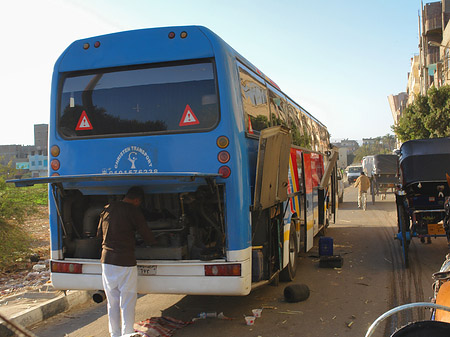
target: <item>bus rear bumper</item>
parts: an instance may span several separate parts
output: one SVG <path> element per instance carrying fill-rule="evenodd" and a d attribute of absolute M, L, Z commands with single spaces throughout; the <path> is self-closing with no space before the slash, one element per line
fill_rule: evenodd
<path fill-rule="evenodd" d="M 232 295 L 236 296 L 249 294 L 251 287 L 251 276 L 250 259 L 242 262 L 242 276 L 205 276 L 195 272 L 199 270 L 198 266 L 192 267 L 191 274 L 188 266 L 183 266 L 183 275 L 160 275 L 138 276 L 138 293 L 144 293 L 179 294 L 200 295 Z M 51 278 L 53 286 L 57 289 L 86 290 L 96 290 L 103 289 L 101 274 L 101 264 L 97 263 L 95 267 L 91 265 L 91 273 L 78 274 L 64 273 L 52 273 Z M 92 269 L 96 269 L 93 274 Z"/>

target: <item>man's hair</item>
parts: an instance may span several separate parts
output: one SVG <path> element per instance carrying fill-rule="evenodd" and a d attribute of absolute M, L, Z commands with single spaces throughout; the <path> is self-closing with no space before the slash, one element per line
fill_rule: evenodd
<path fill-rule="evenodd" d="M 361 175 L 365 175 L 365 174 L 362 170 Z"/>
<path fill-rule="evenodd" d="M 125 197 L 132 200 L 138 199 L 142 201 L 144 201 L 144 195 L 145 195 L 144 191 L 141 187 L 137 186 L 132 186 L 128 191 Z"/>

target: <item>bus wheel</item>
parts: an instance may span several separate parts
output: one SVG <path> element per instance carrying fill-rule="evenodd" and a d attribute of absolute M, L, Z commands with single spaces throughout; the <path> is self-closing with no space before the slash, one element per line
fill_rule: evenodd
<path fill-rule="evenodd" d="M 298 248 L 295 225 L 292 222 L 290 226 L 289 243 L 289 260 L 287 265 L 280 273 L 280 280 L 286 282 L 292 281 L 295 277 L 297 268 L 297 261 L 298 263 L 297 256 Z"/>

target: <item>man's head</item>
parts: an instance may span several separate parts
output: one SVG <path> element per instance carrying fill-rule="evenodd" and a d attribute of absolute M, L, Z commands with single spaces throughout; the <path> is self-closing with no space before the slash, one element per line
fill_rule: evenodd
<path fill-rule="evenodd" d="M 137 186 L 134 186 L 130 188 L 125 196 L 124 201 L 132 204 L 136 206 L 139 206 L 144 200 L 144 196 L 145 194 L 142 188 Z"/>
<path fill-rule="evenodd" d="M 362 170 L 361 175 L 362 176 L 366 175 L 365 174 Z"/>

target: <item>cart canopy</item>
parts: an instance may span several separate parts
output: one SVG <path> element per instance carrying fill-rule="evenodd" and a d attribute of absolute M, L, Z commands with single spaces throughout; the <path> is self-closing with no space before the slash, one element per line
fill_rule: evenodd
<path fill-rule="evenodd" d="M 450 173 L 450 138 L 441 138 L 414 140 L 406 142 L 401 146 L 399 159 L 402 178 L 402 183 L 404 187 L 412 183 L 443 182 L 447 185 L 446 180 L 446 173 Z"/>
<path fill-rule="evenodd" d="M 376 174 L 384 174 L 382 175 L 389 174 L 387 175 L 397 174 L 398 157 L 397 155 L 385 154 L 379 154 L 374 156 L 373 163 L 373 173 Z"/>

